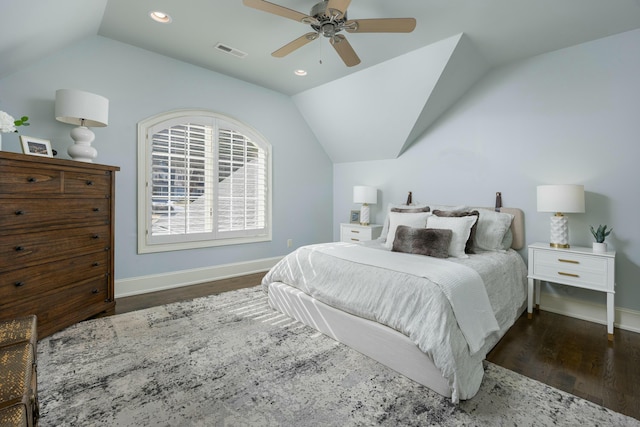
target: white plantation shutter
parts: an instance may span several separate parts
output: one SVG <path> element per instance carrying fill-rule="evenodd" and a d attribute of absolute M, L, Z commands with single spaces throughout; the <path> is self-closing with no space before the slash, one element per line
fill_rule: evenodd
<path fill-rule="evenodd" d="M 183 111 L 155 117 L 139 124 L 139 138 L 144 130 L 146 164 L 144 182 L 145 203 L 146 209 L 143 215 L 139 213 L 139 225 L 144 221 L 145 239 L 139 238 L 139 253 L 270 240 L 270 145 L 258 134 L 249 127 L 226 117 L 206 112 L 200 115 L 188 115 Z"/>
<path fill-rule="evenodd" d="M 219 232 L 230 232 L 260 230 L 265 228 L 266 220 L 266 196 L 267 192 L 266 179 L 266 153 L 244 135 L 229 129 L 219 129 L 218 134 L 218 219 L 217 224 Z"/>

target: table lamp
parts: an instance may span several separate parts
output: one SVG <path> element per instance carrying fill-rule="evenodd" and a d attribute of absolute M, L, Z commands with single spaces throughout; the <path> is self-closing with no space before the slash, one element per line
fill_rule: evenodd
<path fill-rule="evenodd" d="M 370 221 L 370 211 L 369 204 L 377 204 L 377 189 L 373 187 L 365 186 L 353 186 L 353 203 L 362 203 L 360 214 L 360 225 L 369 225 Z"/>
<path fill-rule="evenodd" d="M 550 243 L 550 247 L 561 248 L 569 248 L 569 238 L 568 219 L 563 213 L 585 213 L 584 185 L 542 185 L 537 187 L 537 212 L 556 212 L 551 218 Z"/>
<path fill-rule="evenodd" d="M 97 150 L 90 145 L 95 138 L 95 134 L 88 127 L 105 127 L 108 123 L 108 112 L 109 102 L 107 98 L 84 91 L 68 89 L 56 90 L 55 113 L 56 120 L 65 123 L 79 125 L 71 131 L 71 137 L 74 141 L 74 145 L 70 146 L 67 152 L 74 160 L 86 162 L 92 162 L 97 155 Z"/>

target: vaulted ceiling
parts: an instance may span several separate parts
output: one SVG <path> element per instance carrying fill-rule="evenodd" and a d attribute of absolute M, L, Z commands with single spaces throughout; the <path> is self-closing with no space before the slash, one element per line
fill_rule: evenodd
<path fill-rule="evenodd" d="M 348 19 L 414 17 L 418 23 L 412 33 L 344 33 L 362 62 L 348 68 L 323 36 L 282 58 L 274 58 L 270 53 L 309 31 L 308 25 L 244 6 L 242 0 L 28 0 L 1 0 L 0 6 L 0 78 L 15 72 L 45 56 L 85 38 L 99 35 L 190 63 L 292 96 L 318 138 L 334 161 L 367 160 L 356 140 L 371 144 L 372 138 L 386 141 L 374 158 L 397 157 L 443 111 L 491 67 L 640 27 L 640 0 L 352 0 L 348 10 Z M 383 112 L 392 114 L 385 118 L 400 127 L 391 144 L 379 119 L 379 128 L 361 132 Z M 277 4 L 308 15 L 316 0 L 272 0 Z M 152 21 L 148 13 L 157 10 L 170 14 L 172 23 L 163 24 Z M 241 58 L 214 48 L 219 43 L 245 53 L 247 57 Z M 388 106 L 403 103 L 403 117 L 395 116 Z M 293 73 L 298 69 L 306 69 L 307 75 L 301 78 Z M 328 122 L 332 127 L 331 135 L 327 135 Z M 344 141 L 349 141 L 349 149 L 345 149 Z"/>

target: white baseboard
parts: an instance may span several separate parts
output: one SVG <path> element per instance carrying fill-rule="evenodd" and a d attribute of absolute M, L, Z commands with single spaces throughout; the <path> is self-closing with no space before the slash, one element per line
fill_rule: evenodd
<path fill-rule="evenodd" d="M 606 325 L 606 305 L 589 302 L 571 298 L 565 296 L 550 294 L 542 292 L 541 294 L 540 309 L 551 312 L 601 324 Z M 640 312 L 638 311 L 616 307 L 614 317 L 614 326 L 621 329 L 630 331 L 640 333 Z"/>
<path fill-rule="evenodd" d="M 119 298 L 185 286 L 257 273 L 267 271 L 277 263 L 283 257 L 274 257 L 272 258 L 262 259 L 245 262 L 221 265 L 203 268 L 136 277 L 118 280 L 115 281 L 115 297 Z"/>

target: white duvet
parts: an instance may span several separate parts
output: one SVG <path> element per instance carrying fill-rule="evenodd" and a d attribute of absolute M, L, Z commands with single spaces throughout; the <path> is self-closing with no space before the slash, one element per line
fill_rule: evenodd
<path fill-rule="evenodd" d="M 487 252 L 464 259 L 433 260 L 429 257 L 391 252 L 372 242 L 368 246 L 339 243 L 305 246 L 288 255 L 269 271 L 262 283 L 282 282 L 297 288 L 320 301 L 333 307 L 361 317 L 381 323 L 406 335 L 424 352 L 428 354 L 450 384 L 453 402 L 472 397 L 478 390 L 483 374 L 482 362 L 487 352 L 513 323 L 519 314 L 526 297 L 526 267 L 521 257 L 513 250 L 503 253 Z M 453 287 L 446 285 L 447 275 L 442 267 L 447 265 L 452 267 Z M 429 264 L 436 270 L 429 274 Z M 456 311 L 461 320 L 456 319 Z"/>

